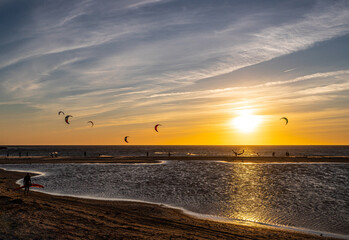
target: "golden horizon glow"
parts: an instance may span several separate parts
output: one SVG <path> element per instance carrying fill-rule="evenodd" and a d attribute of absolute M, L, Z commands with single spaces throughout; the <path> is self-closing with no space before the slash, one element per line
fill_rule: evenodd
<path fill-rule="evenodd" d="M 79 122 L 75 118 L 69 126 L 61 119 L 54 116 L 51 119 L 32 121 L 30 129 L 23 118 L 10 119 L 6 118 L 0 119 L 1 125 L 7 127 L 1 130 L 3 137 L 0 141 L 0 145 L 309 145 L 348 145 L 347 135 L 349 128 L 346 124 L 346 119 L 326 119 L 326 116 L 336 113 L 327 112 L 312 112 L 312 119 L 308 119 L 302 114 L 287 114 L 290 123 L 286 125 L 280 118 L 283 114 L 277 114 L 255 106 L 251 103 L 250 108 L 255 111 L 230 108 L 215 114 L 207 115 L 190 121 L 186 119 L 192 119 L 190 115 L 181 121 L 174 117 L 173 121 L 165 120 L 159 121 L 164 127 L 157 133 L 154 129 L 155 123 L 136 124 L 115 126 L 103 126 L 103 119 L 95 120 L 95 126 L 92 128 L 85 125 L 85 119 Z M 248 115 L 258 116 L 260 122 L 251 133 L 245 133 L 236 128 L 233 123 L 235 118 Z M 330 132 L 325 129 L 334 125 L 339 126 Z M 124 136 L 131 136 L 129 144 L 124 142 Z M 80 127 L 80 122 L 85 126 Z M 319 132 L 320 128 L 324 132 Z"/>

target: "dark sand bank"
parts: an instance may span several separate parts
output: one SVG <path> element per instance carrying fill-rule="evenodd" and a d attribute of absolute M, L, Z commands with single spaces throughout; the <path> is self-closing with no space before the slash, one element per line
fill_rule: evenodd
<path fill-rule="evenodd" d="M 42 163 L 158 163 L 164 160 L 209 160 L 218 161 L 254 163 L 270 163 L 285 162 L 296 163 L 303 162 L 307 163 L 316 162 L 327 162 L 332 163 L 336 162 L 345 163 L 349 163 L 349 157 L 341 157 L 319 156 L 297 157 L 246 157 L 240 156 L 236 157 L 226 156 L 174 156 L 168 157 L 162 156 L 140 157 L 59 157 L 55 158 L 47 157 L 43 157 L 0 157 L 0 164 L 19 164 Z"/>
<path fill-rule="evenodd" d="M 22 191 L 12 191 L 16 186 L 15 181 L 23 177 L 23 173 L 5 171 L 0 169 L 0 239 L 329 239 L 323 237 L 278 229 L 258 226 L 245 226 L 199 219 L 183 214 L 180 210 L 166 208 L 151 204 L 131 202 L 105 201 L 56 196 L 35 192 L 30 192 L 29 196 L 24 196 Z"/>

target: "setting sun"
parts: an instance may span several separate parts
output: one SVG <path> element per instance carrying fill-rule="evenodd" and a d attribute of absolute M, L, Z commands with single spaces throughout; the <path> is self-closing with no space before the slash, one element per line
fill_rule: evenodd
<path fill-rule="evenodd" d="M 259 116 L 246 113 L 234 118 L 233 118 L 231 122 L 232 126 L 239 130 L 240 132 L 245 133 L 249 133 L 254 132 L 261 122 L 261 117 Z"/>

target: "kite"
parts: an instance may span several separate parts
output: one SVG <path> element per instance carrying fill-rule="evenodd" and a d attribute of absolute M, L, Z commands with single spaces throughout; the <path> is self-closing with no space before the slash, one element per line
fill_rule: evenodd
<path fill-rule="evenodd" d="M 65 122 L 68 124 L 70 124 L 69 121 L 69 117 L 74 117 L 70 115 L 67 115 L 65 118 Z"/>
<path fill-rule="evenodd" d="M 154 128 L 157 133 L 158 131 L 158 126 L 161 126 L 161 124 L 156 124 Z"/>
<path fill-rule="evenodd" d="M 45 187 L 39 184 L 31 184 L 30 187 L 43 188 Z M 21 186 L 21 187 L 16 188 L 13 190 L 18 190 L 24 188 L 25 188 L 25 186 Z"/>
<path fill-rule="evenodd" d="M 280 120 L 284 119 L 286 121 L 285 125 L 289 124 L 288 123 L 288 119 L 286 117 L 282 117 L 281 119 L 280 117 Z"/>
<path fill-rule="evenodd" d="M 66 114 L 62 111 L 60 111 L 59 110 L 58 115 L 62 115 L 61 114 L 65 115 Z"/>
<path fill-rule="evenodd" d="M 91 129 L 94 125 L 93 121 L 89 121 L 86 123 L 91 123 Z"/>
<path fill-rule="evenodd" d="M 126 136 L 124 139 L 125 142 L 128 143 L 129 143 L 127 139 L 129 136 Z"/>

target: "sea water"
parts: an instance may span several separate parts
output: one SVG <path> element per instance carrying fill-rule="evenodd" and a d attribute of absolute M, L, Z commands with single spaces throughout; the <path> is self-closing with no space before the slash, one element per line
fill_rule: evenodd
<path fill-rule="evenodd" d="M 100 155 L 115 156 L 146 156 L 147 152 L 151 156 L 168 156 L 169 151 L 172 156 L 233 156 L 233 151 L 240 153 L 244 151 L 243 156 L 249 157 L 254 156 L 271 156 L 274 151 L 277 156 L 284 156 L 287 151 L 293 156 L 349 156 L 349 146 L 295 146 L 241 146 L 242 145 L 236 146 L 217 146 L 213 145 L 205 146 L 190 146 L 184 145 L 180 146 L 170 145 L 159 145 L 155 146 L 147 145 L 119 145 L 117 146 L 9 146 L 4 150 L 0 150 L 0 156 L 19 156 L 19 152 L 23 156 L 49 156 L 51 152 L 58 152 L 58 156 L 84 156 L 84 152 L 89 157 L 95 157 Z"/>
<path fill-rule="evenodd" d="M 276 163 L 258 164 L 230 163 L 218 161 L 165 161 L 158 164 L 44 164 L 0 165 L 0 167 L 10 170 L 41 172 L 46 174 L 33 179 L 33 182 L 46 186 L 43 192 L 100 199 L 126 199 L 165 204 L 181 208 L 194 213 L 230 220 L 238 220 L 280 226 L 303 228 L 310 230 L 340 234 L 349 236 L 349 164 L 341 163 Z"/>

